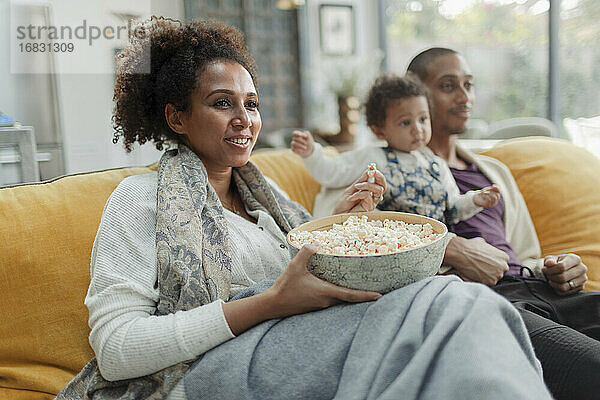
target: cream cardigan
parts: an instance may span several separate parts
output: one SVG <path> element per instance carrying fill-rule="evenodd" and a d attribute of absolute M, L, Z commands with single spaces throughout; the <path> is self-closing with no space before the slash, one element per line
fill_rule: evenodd
<path fill-rule="evenodd" d="M 493 158 L 481 155 L 477 155 L 457 144 L 457 153 L 463 160 L 475 164 L 484 175 L 494 184 L 498 186 L 503 199 L 505 208 L 503 220 L 505 228 L 507 241 L 511 244 L 516 256 L 523 265 L 531 269 L 536 277 L 546 280 L 541 270 L 543 263 L 540 246 L 534 226 L 523 197 L 509 169 L 501 162 Z"/>
<path fill-rule="evenodd" d="M 96 355 L 103 376 L 109 380 L 127 379 L 149 374 L 171 365 L 191 359 L 234 337 L 224 316 L 220 300 L 197 308 L 162 316 L 154 316 L 159 294 L 156 285 L 157 275 L 155 239 L 157 192 L 157 172 L 131 176 L 122 181 L 107 201 L 92 251 L 91 264 L 91 281 L 85 301 L 89 310 L 90 344 Z M 243 243 L 232 248 L 232 296 L 256 282 L 266 279 L 277 279 L 292 257 L 286 246 L 286 238 L 270 215 L 262 211 L 250 212 L 258 221 L 254 224 L 233 213 L 225 212 L 232 243 Z M 185 398 L 181 382 L 169 395 L 169 399 Z"/>

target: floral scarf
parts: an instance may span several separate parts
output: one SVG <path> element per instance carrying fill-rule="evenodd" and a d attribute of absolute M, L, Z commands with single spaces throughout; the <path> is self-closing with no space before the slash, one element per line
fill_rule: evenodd
<path fill-rule="evenodd" d="M 229 245 L 229 236 L 221 202 L 209 182 L 205 167 L 196 154 L 183 144 L 178 148 L 164 153 L 159 163 L 158 172 L 156 240 L 159 298 L 155 315 L 166 315 L 177 311 L 192 309 L 219 299 L 228 301 L 231 279 L 231 259 L 228 253 Z M 193 360 L 180 363 L 144 377 L 113 382 L 105 381 L 99 371 L 96 359 L 92 359 L 72 381 L 57 395 L 57 399 L 105 399 L 128 398 L 164 399 L 183 377 Z M 271 188 L 258 168 L 249 162 L 242 167 L 233 169 L 233 179 L 243 202 L 251 211 L 262 210 L 270 214 L 283 232 L 288 232 L 294 227 L 310 219 L 308 212 L 298 204 L 289 200 Z"/>

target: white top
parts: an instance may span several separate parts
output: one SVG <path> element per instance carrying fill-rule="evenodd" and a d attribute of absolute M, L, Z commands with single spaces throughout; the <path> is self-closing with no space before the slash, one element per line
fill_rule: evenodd
<path fill-rule="evenodd" d="M 159 296 L 157 285 L 157 267 L 155 241 L 157 190 L 157 172 L 127 177 L 118 186 L 107 201 L 93 247 L 91 259 L 91 281 L 85 302 L 89 310 L 90 344 L 96 355 L 101 373 L 106 380 L 119 380 L 147 375 L 180 362 L 191 359 L 234 337 L 224 316 L 221 300 L 194 309 L 161 316 L 154 316 Z M 231 212 L 224 210 L 231 242 L 232 271 L 231 297 L 247 287 L 264 279 L 276 279 L 291 260 L 285 237 L 271 216 L 263 211 L 249 212 L 257 221 L 256 225 Z M 181 381 L 179 386 L 169 398 L 183 398 L 183 386 Z"/>
<path fill-rule="evenodd" d="M 361 176 L 371 163 L 375 163 L 378 169 L 382 169 L 388 162 L 381 145 L 377 144 L 368 145 L 352 151 L 342 153 L 335 157 L 329 157 L 324 154 L 322 146 L 314 142 L 314 149 L 312 154 L 303 160 L 306 167 L 315 180 L 322 185 L 321 192 L 317 195 L 313 209 L 313 217 L 320 217 L 330 215 L 342 192 L 352 183 Z M 398 161 L 404 161 L 408 164 L 416 164 L 428 169 L 429 162 L 422 152 L 427 151 L 439 161 L 440 173 L 440 179 L 448 194 L 448 205 L 455 206 L 458 211 L 458 219 L 463 220 L 469 218 L 482 210 L 473 203 L 474 190 L 462 195 L 445 161 L 434 155 L 426 146 L 424 148 L 408 152 L 395 151 Z"/>

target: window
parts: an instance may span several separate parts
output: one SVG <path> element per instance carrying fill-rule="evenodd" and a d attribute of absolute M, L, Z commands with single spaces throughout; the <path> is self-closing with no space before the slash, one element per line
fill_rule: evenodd
<path fill-rule="evenodd" d="M 490 122 L 508 118 L 530 116 L 547 117 L 548 67 L 548 1 L 506 0 L 388 0 L 385 11 L 386 19 L 387 67 L 391 72 L 404 73 L 411 58 L 422 50 L 434 46 L 448 47 L 457 50 L 465 56 L 475 76 L 476 94 L 476 104 L 474 108 L 474 117 Z"/>
<path fill-rule="evenodd" d="M 562 0 L 559 35 L 560 39 L 560 96 L 561 116 L 570 118 L 589 117 L 600 115 L 600 65 L 600 25 L 597 21 L 600 17 L 600 2 L 596 0 Z"/>

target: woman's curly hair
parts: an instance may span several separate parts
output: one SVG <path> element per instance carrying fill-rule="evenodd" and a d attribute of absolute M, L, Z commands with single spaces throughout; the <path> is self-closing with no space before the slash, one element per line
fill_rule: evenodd
<path fill-rule="evenodd" d="M 112 120 L 114 131 L 113 143 L 117 143 L 122 136 L 125 149 L 130 152 L 134 143 L 143 144 L 152 140 L 158 150 L 162 150 L 165 142 L 179 142 L 180 136 L 171 130 L 166 121 L 164 111 L 167 104 L 173 104 L 178 111 L 188 111 L 190 107 L 191 95 L 196 86 L 202 70 L 209 62 L 219 60 L 229 60 L 240 64 L 249 72 L 256 86 L 256 65 L 245 44 L 243 34 L 236 28 L 214 20 L 199 20 L 184 24 L 178 21 L 159 17 L 153 17 L 134 28 L 130 44 L 117 55 L 118 65 L 113 100 L 115 104 Z"/>
<path fill-rule="evenodd" d="M 425 86 L 415 78 L 408 76 L 401 77 L 393 74 L 379 76 L 370 89 L 365 104 L 365 111 L 368 126 L 381 126 L 385 123 L 386 117 L 386 111 L 388 107 L 393 101 L 405 98 L 423 96 L 428 100 L 428 92 Z"/>

